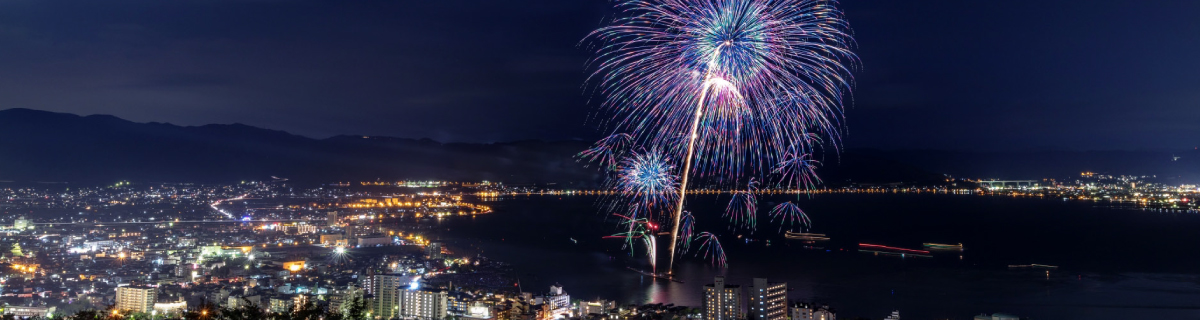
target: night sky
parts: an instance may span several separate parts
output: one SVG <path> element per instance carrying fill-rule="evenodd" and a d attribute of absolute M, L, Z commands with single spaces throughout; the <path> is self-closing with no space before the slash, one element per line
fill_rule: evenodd
<path fill-rule="evenodd" d="M 608 0 L 451 1 L 115 0 L 96 1 L 0 0 L 0 108 L 27 108 L 83 114 L 110 114 L 135 121 L 193 125 L 237 122 L 320 138 L 341 134 L 385 135 L 451 141 L 486 142 L 525 139 L 596 139 L 600 135 L 588 116 L 597 104 L 583 87 L 589 52 L 578 43 L 612 14 Z M 846 0 L 842 2 L 857 39 L 862 68 L 858 70 L 854 104 L 847 107 L 847 147 L 983 150 L 1061 149 L 1192 149 L 1200 139 L 1200 1 L 882 1 Z"/>

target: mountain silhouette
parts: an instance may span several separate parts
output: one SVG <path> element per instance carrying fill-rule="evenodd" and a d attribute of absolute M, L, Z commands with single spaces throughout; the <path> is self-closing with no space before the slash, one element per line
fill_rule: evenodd
<path fill-rule="evenodd" d="M 523 141 L 496 143 L 443 143 L 427 139 L 342 135 L 321 140 L 242 124 L 217 124 L 197 126 L 182 126 L 165 123 L 138 123 L 106 115 L 84 116 L 26 109 L 0 110 L 0 181 L 106 183 L 122 180 L 150 182 L 224 182 L 265 179 L 275 175 L 305 182 L 425 180 L 471 181 L 490 180 L 513 184 L 554 183 L 577 187 L 596 187 L 604 180 L 604 174 L 575 160 L 574 155 L 588 147 L 592 141 Z M 1166 151 L 1038 151 L 990 153 L 926 150 L 883 150 L 851 149 L 841 154 L 818 156 L 823 166 L 817 171 L 829 187 L 860 183 L 881 183 L 900 182 L 937 185 L 946 175 L 975 178 L 1036 179 L 1068 177 L 1083 171 L 1116 174 L 1161 175 L 1165 177 L 1194 179 L 1200 175 L 1200 150 Z"/>

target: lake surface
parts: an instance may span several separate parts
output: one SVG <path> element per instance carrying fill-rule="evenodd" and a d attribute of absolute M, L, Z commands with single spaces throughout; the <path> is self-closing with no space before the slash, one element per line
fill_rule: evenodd
<path fill-rule="evenodd" d="M 451 249 L 465 254 L 479 253 L 514 265 L 525 291 L 543 292 L 552 284 L 562 284 L 574 299 L 604 298 L 624 303 L 672 303 L 699 307 L 701 287 L 720 274 L 730 283 L 748 285 L 755 276 L 788 283 L 790 300 L 825 302 L 837 309 L 839 318 L 865 317 L 880 318 L 897 309 L 908 319 L 967 319 L 976 314 L 1002 312 L 1038 319 L 1127 319 L 1131 318 L 1200 319 L 1200 215 L 1109 208 L 1105 203 L 1040 199 L 934 194 L 832 194 L 811 197 L 775 196 L 761 198 L 757 231 L 731 230 L 721 215 L 729 196 L 701 196 L 689 199 L 688 206 L 698 219 L 696 230 L 718 233 L 730 261 L 727 268 L 715 268 L 706 259 L 687 254 L 677 262 L 676 273 L 683 283 L 654 280 L 626 268 L 650 269 L 642 247 L 632 257 L 621 240 L 601 238 L 617 232 L 616 221 L 599 213 L 596 197 L 512 197 L 493 202 L 496 213 L 470 218 L 452 218 L 438 222 Z M 813 219 L 813 231 L 833 238 L 818 251 L 782 236 L 766 214 L 777 202 L 796 201 Z M 962 243 L 966 249 L 960 253 L 933 253 L 931 258 L 880 256 L 856 251 L 859 242 L 917 249 L 925 242 Z M 1053 270 L 1016 270 L 1006 266 L 1033 263 L 1060 266 Z M 666 266 L 667 237 L 660 237 L 660 267 Z"/>

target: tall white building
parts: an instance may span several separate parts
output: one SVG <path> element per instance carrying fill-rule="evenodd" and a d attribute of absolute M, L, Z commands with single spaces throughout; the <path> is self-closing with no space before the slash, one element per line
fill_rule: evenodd
<path fill-rule="evenodd" d="M 402 318 L 411 318 L 421 320 L 436 320 L 445 319 L 447 314 L 447 300 L 448 294 L 444 291 L 437 291 L 421 290 L 402 290 L 400 293 L 400 312 L 399 316 Z"/>
<path fill-rule="evenodd" d="M 378 274 L 369 277 L 371 288 L 370 292 L 375 296 L 371 304 L 374 315 L 382 319 L 392 319 L 400 316 L 401 310 L 400 302 L 401 298 L 402 286 L 407 286 L 409 277 L 392 274 Z"/>
<path fill-rule="evenodd" d="M 154 310 L 154 306 L 157 301 L 157 289 L 146 287 L 118 287 L 116 291 L 116 309 L 126 311 L 130 311 L 144 313 L 150 313 Z"/>
<path fill-rule="evenodd" d="M 750 320 L 787 320 L 787 288 L 786 283 L 777 283 L 769 282 L 764 278 L 754 278 L 748 293 L 749 303 L 747 307 Z"/>
<path fill-rule="evenodd" d="M 703 300 L 704 320 L 736 320 L 741 319 L 741 314 L 742 296 L 741 287 L 737 285 L 725 285 L 725 277 L 716 277 L 713 284 L 704 286 Z"/>

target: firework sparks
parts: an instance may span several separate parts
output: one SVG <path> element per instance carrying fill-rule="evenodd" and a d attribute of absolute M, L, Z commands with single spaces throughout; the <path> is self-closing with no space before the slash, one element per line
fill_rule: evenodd
<path fill-rule="evenodd" d="M 712 264 L 721 267 L 727 267 L 727 262 L 726 257 L 722 247 L 718 239 L 714 234 L 707 232 L 702 232 L 696 236 L 695 241 L 702 241 L 698 254 L 699 255 L 702 251 L 704 258 L 709 259 Z"/>
<path fill-rule="evenodd" d="M 811 154 L 799 149 L 795 149 L 788 152 L 785 159 L 773 170 L 779 177 L 782 186 L 789 189 L 794 187 L 798 187 L 806 190 L 810 190 L 814 189 L 816 185 L 821 183 L 820 179 L 816 174 L 815 169 L 820 163 L 813 159 Z"/>
<path fill-rule="evenodd" d="M 588 36 L 598 43 L 590 81 L 606 99 L 602 104 L 613 120 L 606 124 L 630 133 L 630 141 L 683 156 L 678 195 L 686 195 L 690 175 L 730 181 L 747 174 L 761 177 L 778 170 L 787 178 L 803 173 L 804 165 L 815 164 L 789 151 L 814 149 L 821 140 L 812 137 L 827 137 L 835 145 L 839 142 L 843 100 L 850 90 L 850 66 L 858 60 L 850 50 L 853 43 L 848 24 L 834 0 L 618 0 L 616 6 L 623 16 Z M 680 196 L 673 216 L 671 258 L 672 266 L 686 197 Z M 747 215 L 747 221 L 753 227 L 753 215 Z M 811 181 L 801 179 L 799 183 L 809 186 Z M 741 201 L 740 208 L 753 201 Z"/>
<path fill-rule="evenodd" d="M 633 155 L 621 161 L 617 168 L 617 173 L 613 187 L 618 191 L 617 195 L 625 200 L 625 204 L 632 210 L 647 212 L 647 216 L 657 208 L 664 209 L 678 197 L 678 177 L 674 174 L 675 169 L 670 160 L 661 153 L 655 150 L 651 150 Z"/>
<path fill-rule="evenodd" d="M 748 184 L 747 189 L 733 193 L 732 198 L 726 208 L 725 215 L 731 222 L 731 227 L 740 225 L 742 227 L 752 230 L 756 230 L 757 214 L 757 199 L 758 185 L 756 180 L 752 179 Z"/>
<path fill-rule="evenodd" d="M 615 168 L 619 161 L 625 154 L 631 146 L 633 142 L 633 136 L 623 133 L 618 133 L 609 136 L 595 143 L 591 148 L 579 153 L 576 157 L 589 163 L 597 163 L 605 168 Z"/>
<path fill-rule="evenodd" d="M 811 227 L 811 221 L 805 212 L 792 202 L 786 202 L 778 205 L 770 211 L 771 221 L 773 224 L 777 218 L 780 219 L 780 231 L 783 231 L 785 225 L 787 225 L 789 230 L 794 226 L 800 226 L 802 232 L 804 227 Z"/>
<path fill-rule="evenodd" d="M 598 42 L 591 81 L 605 97 L 603 107 L 615 118 L 610 125 L 631 133 L 634 140 L 647 145 L 666 146 L 682 152 L 680 139 L 694 139 L 696 174 L 738 176 L 745 167 L 770 168 L 786 159 L 786 152 L 791 146 L 814 143 L 809 134 L 828 136 L 837 142 L 844 96 L 849 91 L 850 67 L 845 62 L 855 62 L 848 25 L 834 0 L 623 0 L 615 6 L 625 14 L 610 25 L 594 31 L 588 38 Z"/>
<path fill-rule="evenodd" d="M 689 211 L 684 211 L 683 216 L 681 219 L 681 226 L 678 240 L 683 252 L 687 252 L 690 246 L 690 244 L 694 235 L 693 232 L 695 223 L 695 219 Z"/>
<path fill-rule="evenodd" d="M 631 257 L 636 254 L 635 246 L 639 242 L 644 245 L 648 259 L 654 272 L 656 272 L 656 258 L 657 246 L 655 234 L 658 226 L 644 218 L 634 218 L 630 216 L 618 215 L 615 216 L 622 218 L 621 224 L 629 231 L 605 237 L 610 238 L 626 239 L 624 247 L 630 250 Z"/>

